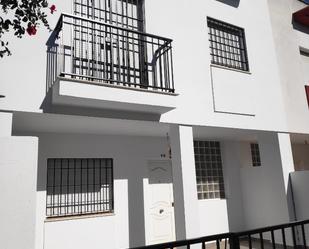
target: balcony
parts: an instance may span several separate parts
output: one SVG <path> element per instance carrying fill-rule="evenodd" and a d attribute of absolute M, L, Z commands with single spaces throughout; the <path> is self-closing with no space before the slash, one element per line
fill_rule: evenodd
<path fill-rule="evenodd" d="M 52 104 L 61 105 L 73 105 L 107 109 L 113 109 L 161 114 L 175 108 L 175 93 L 173 71 L 172 40 L 154 35 L 116 26 L 103 22 L 67 14 L 62 14 L 54 31 L 47 42 L 48 50 L 47 88 L 52 90 Z"/>

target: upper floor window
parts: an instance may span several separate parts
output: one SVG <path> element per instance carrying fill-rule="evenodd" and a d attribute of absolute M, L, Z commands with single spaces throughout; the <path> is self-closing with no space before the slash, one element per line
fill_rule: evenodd
<path fill-rule="evenodd" d="M 207 20 L 208 24 L 209 36 L 211 55 L 211 63 L 227 67 L 245 71 L 249 71 L 247 52 L 245 38 L 245 34 L 244 29 L 221 21 L 208 17 Z"/>
<path fill-rule="evenodd" d="M 89 159 L 48 159 L 47 166 L 47 186 L 46 213 L 47 217 L 59 217 L 77 215 L 87 214 L 106 213 L 113 212 L 114 201 L 113 188 L 113 159 Z"/>
<path fill-rule="evenodd" d="M 225 198 L 224 181 L 223 175 L 221 154 L 220 143 L 216 141 L 194 141 L 195 162 L 196 168 L 197 187 L 198 199 L 212 199 Z"/>
<path fill-rule="evenodd" d="M 145 0 L 81 0 L 73 0 L 73 11 L 75 15 L 81 16 L 87 18 L 94 19 L 117 26 L 127 28 L 133 30 L 144 31 L 143 1 Z"/>

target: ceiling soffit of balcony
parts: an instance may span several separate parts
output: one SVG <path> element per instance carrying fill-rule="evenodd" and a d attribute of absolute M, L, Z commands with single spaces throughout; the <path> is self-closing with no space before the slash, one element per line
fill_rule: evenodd
<path fill-rule="evenodd" d="M 294 13 L 293 14 L 293 20 L 300 24 L 305 26 L 308 27 L 309 27 L 309 6 L 306 7 Z"/>
<path fill-rule="evenodd" d="M 125 114 L 125 112 L 138 114 L 161 115 L 170 111 L 176 108 L 176 98 L 177 94 L 171 93 L 166 93 L 150 91 L 135 90 L 137 89 L 104 84 L 95 84 L 81 81 L 71 80 L 59 77 L 52 87 L 51 94 L 52 94 L 51 101 L 52 108 L 61 106 L 87 110 L 100 110 L 104 112 L 116 112 Z"/>

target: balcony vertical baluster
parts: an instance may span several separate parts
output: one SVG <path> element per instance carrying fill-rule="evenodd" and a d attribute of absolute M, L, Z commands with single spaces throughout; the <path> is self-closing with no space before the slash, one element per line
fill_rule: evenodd
<path fill-rule="evenodd" d="M 111 79 L 110 83 L 114 84 L 114 46 L 113 33 L 112 26 L 110 26 L 109 28 L 110 40 L 110 48 L 111 46 L 110 53 L 110 79 Z M 112 1 L 110 0 L 108 0 L 109 16 L 109 23 L 112 25 L 113 25 L 112 8 Z"/>
<path fill-rule="evenodd" d="M 103 53 L 103 68 L 104 66 L 103 73 L 103 78 L 106 79 L 107 79 L 108 75 L 107 74 L 107 49 L 106 34 L 106 29 L 105 31 L 106 27 L 105 26 L 103 27 L 101 26 L 104 31 L 103 32 L 103 48 L 104 52 Z"/>
<path fill-rule="evenodd" d="M 61 48 L 61 53 L 62 51 L 61 58 L 61 64 L 60 73 L 61 75 L 64 71 L 65 73 L 65 52 L 64 37 L 64 29 L 62 29 L 61 32 L 61 42 L 60 40 Z"/>
<path fill-rule="evenodd" d="M 70 29 L 71 30 L 70 39 L 71 47 L 70 45 L 71 57 L 71 71 L 74 73 L 74 49 L 75 51 L 74 46 L 75 41 L 73 41 L 74 31 L 74 26 L 75 28 L 74 24 L 75 20 L 72 19 L 72 24 L 69 26 L 71 26 Z"/>
<path fill-rule="evenodd" d="M 80 71 L 81 69 L 80 75 L 84 75 L 84 64 L 83 60 L 84 56 L 84 47 L 83 43 L 84 33 L 83 20 L 80 20 L 80 25 L 81 23 L 80 29 L 81 27 L 80 32 L 80 49 L 81 47 L 80 56 Z"/>
<path fill-rule="evenodd" d="M 159 59 L 159 65 L 160 79 L 160 86 L 162 89 L 163 85 L 163 81 L 162 68 L 162 61 L 161 52 L 159 49 L 159 55 L 158 53 Z M 158 50 L 160 47 L 160 42 L 158 39 Z"/>
<path fill-rule="evenodd" d="M 89 37 L 90 37 L 89 32 L 89 22 L 85 22 L 87 23 L 86 31 L 87 29 L 87 41 L 86 50 L 87 66 L 87 76 L 91 76 L 90 69 L 90 59 L 89 57 L 90 53 L 89 44 L 90 46 Z M 89 15 L 86 16 L 89 18 Z"/>
<path fill-rule="evenodd" d="M 133 32 L 132 35 L 132 49 L 133 65 L 133 74 L 135 87 L 137 85 L 136 76 L 136 69 L 135 54 L 135 42 L 134 38 L 135 34 Z"/>
<path fill-rule="evenodd" d="M 124 36 L 125 38 L 124 33 L 126 31 L 122 30 L 122 35 L 121 33 L 122 41 L 122 49 L 123 47 L 122 52 L 122 75 L 123 73 L 122 77 L 122 81 L 125 82 L 126 82 L 126 75 L 125 70 L 126 66 L 125 53 L 125 41 Z M 124 85 L 126 85 L 125 83 Z M 123 17 L 122 18 L 123 20 Z"/>
<path fill-rule="evenodd" d="M 155 87 L 157 86 L 157 82 L 155 81 L 157 81 L 156 76 L 156 69 L 154 61 L 152 59 L 151 63 L 152 77 L 152 86 Z M 153 55 L 155 54 L 154 47 L 154 38 L 151 38 L 151 50 Z"/>
<path fill-rule="evenodd" d="M 171 69 L 172 83 L 171 89 L 175 89 L 174 82 L 174 69 L 173 54 L 173 50 L 172 45 L 170 45 L 171 47 L 171 59 L 170 63 L 171 65 Z"/>
<path fill-rule="evenodd" d="M 127 62 L 126 60 L 127 68 L 127 81 L 129 84 L 129 88 L 130 86 L 130 72 L 131 74 L 130 69 L 130 50 L 129 39 L 129 35 L 127 31 L 126 32 L 126 56 Z M 128 22 L 128 18 L 127 21 Z M 128 25 L 128 23 L 126 24 Z"/>
<path fill-rule="evenodd" d="M 108 0 L 109 8 L 109 21 L 111 25 L 113 24 L 113 20 L 112 13 L 113 6 L 111 5 L 113 5 L 111 0 Z"/>
<path fill-rule="evenodd" d="M 118 85 L 121 80 L 121 70 L 120 55 L 120 44 L 119 31 L 117 28 L 117 66 L 118 64 L 117 71 L 117 77 Z M 117 17 L 117 23 L 118 21 L 118 15 Z"/>
<path fill-rule="evenodd" d="M 95 42 L 94 40 L 95 45 L 95 49 L 96 65 L 96 69 L 95 67 L 96 71 L 95 76 L 97 79 L 99 76 L 98 71 L 99 65 L 99 61 L 98 59 L 100 51 L 99 47 L 98 38 L 98 29 L 96 29 L 94 30 L 95 36 Z"/>
<path fill-rule="evenodd" d="M 168 88 L 172 87 L 170 85 L 170 73 L 169 69 L 170 71 L 169 64 L 169 58 L 170 48 L 169 46 L 166 52 L 166 63 L 165 67 L 166 65 L 167 75 L 167 84 Z"/>
<path fill-rule="evenodd" d="M 164 67 L 164 76 L 165 84 L 169 89 L 169 85 L 167 73 L 167 59 L 166 54 L 167 56 L 168 49 L 164 49 L 163 53 Z"/>

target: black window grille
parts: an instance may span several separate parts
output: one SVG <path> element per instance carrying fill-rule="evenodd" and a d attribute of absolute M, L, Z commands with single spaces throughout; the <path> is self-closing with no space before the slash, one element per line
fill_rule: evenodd
<path fill-rule="evenodd" d="M 255 143 L 252 143 L 251 146 L 251 151 L 252 161 L 252 165 L 255 167 L 257 167 L 261 166 L 261 159 L 260 155 L 259 144 Z"/>
<path fill-rule="evenodd" d="M 223 175 L 221 154 L 220 143 L 216 141 L 194 141 L 195 162 L 196 168 L 197 191 L 198 195 L 198 199 L 208 199 L 225 198 L 224 181 Z"/>
<path fill-rule="evenodd" d="M 114 203 L 113 188 L 113 159 L 48 159 L 47 166 L 47 189 L 46 212 L 47 217 L 56 217 L 76 215 L 102 213 L 109 212 L 113 212 Z"/>
<path fill-rule="evenodd" d="M 249 71 L 249 67 L 248 60 L 244 29 L 221 21 L 207 17 L 208 26 L 211 57 L 211 63 L 244 71 Z"/>
<path fill-rule="evenodd" d="M 114 25 L 134 30 L 144 31 L 144 27 L 143 0 L 73 0 L 74 14 L 82 17 L 94 19 L 100 21 Z"/>

